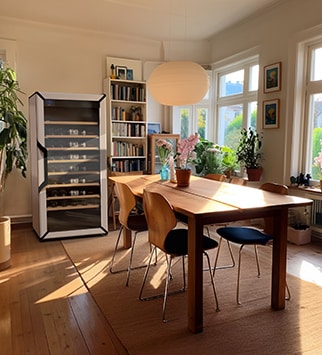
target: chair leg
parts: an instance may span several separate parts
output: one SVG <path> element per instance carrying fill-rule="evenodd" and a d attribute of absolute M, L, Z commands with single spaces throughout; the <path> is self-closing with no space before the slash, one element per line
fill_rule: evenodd
<path fill-rule="evenodd" d="M 153 253 L 155 252 L 156 248 L 157 247 L 153 246 L 151 251 L 150 254 L 146 270 L 144 275 L 143 280 L 140 291 L 139 295 L 139 299 L 142 300 L 148 300 L 153 298 L 142 297 L 143 292 L 146 280 L 149 272 L 152 259 Z"/>
<path fill-rule="evenodd" d="M 287 280 L 286 283 L 286 294 L 285 298 L 288 302 L 291 298 L 291 295 L 289 287 L 287 283 Z"/>
<path fill-rule="evenodd" d="M 254 244 L 255 255 L 257 267 L 258 275 L 258 279 L 260 276 L 260 267 L 258 253 L 258 249 L 256 244 Z"/>
<path fill-rule="evenodd" d="M 211 281 L 214 294 L 216 303 L 216 310 L 217 312 L 220 311 L 219 306 L 218 300 L 215 287 L 214 278 L 213 273 L 211 268 L 210 259 L 208 253 L 205 251 L 203 252 L 207 260 L 208 265 L 208 269 L 210 274 Z"/>
<path fill-rule="evenodd" d="M 115 246 L 111 262 L 109 270 L 110 270 L 110 273 L 117 273 L 123 271 L 125 270 L 113 271 L 113 268 L 116 254 L 120 239 L 123 229 L 123 225 L 121 225 L 120 229 Z"/>
<path fill-rule="evenodd" d="M 242 250 L 244 246 L 245 245 L 241 245 L 240 249 L 239 250 L 238 268 L 237 283 L 237 289 L 236 298 L 237 304 L 241 305 L 240 298 L 240 278 L 241 262 L 241 258 Z"/>
<path fill-rule="evenodd" d="M 220 248 L 218 246 L 217 251 L 217 253 L 216 254 L 214 268 L 219 269 L 224 269 L 231 268 L 235 267 L 235 261 L 232 250 L 230 242 L 227 240 L 226 240 L 230 256 L 232 263 L 228 265 L 218 266 L 217 267 L 217 263 L 218 261 Z M 222 241 L 223 238 L 221 236 L 219 239 L 219 243 L 217 244 L 221 245 Z"/>

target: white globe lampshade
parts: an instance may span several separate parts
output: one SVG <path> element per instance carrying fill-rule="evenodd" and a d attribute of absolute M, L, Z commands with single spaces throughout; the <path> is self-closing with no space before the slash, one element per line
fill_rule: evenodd
<path fill-rule="evenodd" d="M 198 63 L 187 61 L 173 61 L 161 64 L 153 70 L 148 80 L 148 88 L 149 92 L 155 100 L 161 104 L 171 106 L 177 106 L 194 104 L 203 99 L 207 92 L 209 87 L 209 80 L 206 72 Z"/>

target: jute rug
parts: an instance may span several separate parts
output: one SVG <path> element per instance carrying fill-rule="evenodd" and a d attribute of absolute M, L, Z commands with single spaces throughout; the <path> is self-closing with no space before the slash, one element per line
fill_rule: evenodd
<path fill-rule="evenodd" d="M 322 354 L 322 289 L 318 286 L 288 275 L 287 279 L 292 295 L 291 300 L 286 302 L 286 309 L 282 311 L 272 311 L 270 307 L 270 271 L 271 251 L 270 247 L 260 247 L 261 277 L 257 278 L 256 266 L 252 247 L 244 250 L 242 262 L 241 297 L 242 305 L 236 305 L 236 284 L 237 268 L 217 270 L 215 279 L 220 308 L 220 312 L 215 312 L 215 303 L 208 272 L 204 270 L 204 331 L 200 334 L 191 334 L 187 329 L 187 293 L 182 293 L 170 296 L 167 305 L 167 323 L 161 323 L 162 299 L 141 302 L 138 297 L 145 269 L 132 270 L 129 287 L 125 287 L 126 273 L 110 274 L 109 266 L 118 232 L 111 232 L 106 237 L 66 240 L 62 241 L 64 247 L 98 305 L 112 326 L 116 334 L 131 354 Z M 151 268 L 145 295 L 155 294 L 164 291 L 165 259 L 160 255 L 157 266 Z M 134 263 L 138 265 L 146 260 L 149 252 L 146 233 L 138 235 Z M 181 266 L 180 262 L 174 266 L 171 290 L 180 287 L 182 281 Z M 117 254 L 117 267 L 126 267 L 130 251 L 120 248 Z M 219 264 L 230 263 L 226 246 L 224 243 Z M 237 248 L 233 249 L 237 260 Z M 214 261 L 214 252 L 210 256 Z"/>

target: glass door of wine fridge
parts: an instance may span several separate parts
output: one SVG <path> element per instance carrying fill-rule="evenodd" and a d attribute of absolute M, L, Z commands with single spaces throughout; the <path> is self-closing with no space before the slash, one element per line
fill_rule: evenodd
<path fill-rule="evenodd" d="M 86 95 L 36 92 L 29 98 L 30 122 L 31 163 L 33 212 L 33 227 L 40 239 L 47 239 L 101 235 L 107 234 L 107 190 L 106 167 L 107 160 L 106 149 L 106 108 L 105 95 Z"/>

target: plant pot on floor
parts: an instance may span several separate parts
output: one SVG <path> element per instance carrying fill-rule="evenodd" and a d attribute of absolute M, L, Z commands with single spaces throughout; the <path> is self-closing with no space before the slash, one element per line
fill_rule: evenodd
<path fill-rule="evenodd" d="M 259 167 L 257 168 L 247 168 L 248 181 L 259 181 L 261 178 L 263 170 L 263 168 Z"/>
<path fill-rule="evenodd" d="M 0 217 L 0 270 L 4 270 L 10 266 L 11 244 L 11 225 L 10 218 L 8 217 Z"/>

